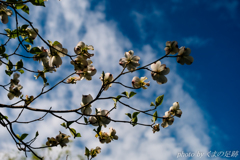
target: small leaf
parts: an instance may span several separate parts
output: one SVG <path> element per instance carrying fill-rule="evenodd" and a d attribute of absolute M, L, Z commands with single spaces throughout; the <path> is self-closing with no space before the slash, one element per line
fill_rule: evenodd
<path fill-rule="evenodd" d="M 52 46 L 52 42 L 49 40 L 47 40 L 51 46 Z"/>
<path fill-rule="evenodd" d="M 131 91 L 129 95 L 129 98 L 134 97 L 132 96 L 136 95 L 136 93 L 132 91 Z"/>
<path fill-rule="evenodd" d="M 35 138 L 39 135 L 38 130 L 35 135 Z"/>
<path fill-rule="evenodd" d="M 69 121 L 71 122 L 67 122 L 67 129 L 71 124 L 75 121 Z"/>
<path fill-rule="evenodd" d="M 60 44 L 62 44 L 57 41 L 53 41 L 55 42 L 51 45 L 54 46 L 55 46 Z"/>
<path fill-rule="evenodd" d="M 23 9 L 22 7 L 22 11 L 23 11 L 28 14 L 29 14 L 29 7 L 27 5 L 24 5 Z"/>
<path fill-rule="evenodd" d="M 82 134 L 78 133 L 77 132 L 76 137 L 81 137 L 81 135 Z"/>
<path fill-rule="evenodd" d="M 141 112 L 134 112 L 132 115 L 133 118 L 137 117 L 137 115 Z"/>
<path fill-rule="evenodd" d="M 81 137 L 80 133 L 76 133 L 76 130 L 74 128 L 70 128 L 69 130 L 73 136 L 74 138 L 79 137 Z"/>
<path fill-rule="evenodd" d="M 20 139 L 21 139 L 19 135 L 20 134 L 16 134 L 16 136 Z"/>
<path fill-rule="evenodd" d="M 30 53 L 34 54 L 38 54 L 43 52 L 37 47 L 33 47 L 30 51 Z"/>
<path fill-rule="evenodd" d="M 23 140 L 29 135 L 25 133 L 21 135 L 20 139 Z"/>
<path fill-rule="evenodd" d="M 66 128 L 67 128 L 65 123 L 61 123 L 63 124 L 59 124 L 62 126 Z"/>
<path fill-rule="evenodd" d="M 5 73 L 9 76 L 11 76 L 13 72 L 14 71 L 9 71 L 5 70 Z"/>
<path fill-rule="evenodd" d="M 127 97 L 129 97 L 129 95 L 127 91 L 121 93 Z"/>
<path fill-rule="evenodd" d="M 21 74 L 25 73 L 23 72 L 25 71 L 21 69 L 19 70 L 18 70 Z"/>
<path fill-rule="evenodd" d="M 85 116 L 84 119 L 84 120 L 86 124 L 88 124 L 88 120 Z"/>
<path fill-rule="evenodd" d="M 6 50 L 3 44 L 2 46 L 1 44 L 0 49 L 0 54 L 4 54 L 4 53 Z"/>
<path fill-rule="evenodd" d="M 132 125 L 134 126 L 138 124 L 136 124 L 138 120 L 138 119 L 139 118 L 135 117 L 133 118 L 132 119 Z"/>
<path fill-rule="evenodd" d="M 23 64 L 22 60 L 21 60 L 17 62 L 15 68 L 17 70 L 23 68 Z"/>
<path fill-rule="evenodd" d="M 11 61 L 9 59 L 8 64 L 9 65 L 6 65 L 7 70 L 11 70 L 13 67 L 13 65 Z"/>
<path fill-rule="evenodd" d="M 155 113 L 153 115 L 153 121 L 155 124 L 155 120 L 156 122 L 158 115 L 156 110 Z"/>
<path fill-rule="evenodd" d="M 160 95 L 162 96 L 158 96 L 155 101 L 156 107 L 162 104 L 164 96 L 165 95 Z"/>
<path fill-rule="evenodd" d="M 26 25 L 22 25 L 20 30 L 25 31 L 29 25 L 25 24 Z"/>
<path fill-rule="evenodd" d="M 24 42 L 27 42 L 33 44 L 33 39 L 29 38 L 28 38 L 24 40 L 26 41 Z"/>
<path fill-rule="evenodd" d="M 125 115 L 126 115 L 131 119 L 132 118 L 130 113 L 125 113 Z"/>
<path fill-rule="evenodd" d="M 36 6 L 44 6 L 45 8 L 44 0 L 30 0 L 31 3 Z"/>
<path fill-rule="evenodd" d="M 90 153 L 88 148 L 86 146 L 85 149 L 85 154 L 88 158 L 90 154 Z"/>
<path fill-rule="evenodd" d="M 155 106 L 155 105 L 152 101 L 150 105 L 151 106 Z"/>

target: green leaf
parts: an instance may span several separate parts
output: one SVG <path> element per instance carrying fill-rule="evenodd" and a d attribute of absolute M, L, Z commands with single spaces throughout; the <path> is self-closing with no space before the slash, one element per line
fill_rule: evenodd
<path fill-rule="evenodd" d="M 11 70 L 13 67 L 13 65 L 11 61 L 9 59 L 8 64 L 9 65 L 6 65 L 7 70 Z"/>
<path fill-rule="evenodd" d="M 5 53 L 1 55 L 3 57 L 7 59 L 8 61 L 8 54 Z"/>
<path fill-rule="evenodd" d="M 24 5 L 23 9 L 22 7 L 22 11 L 23 11 L 28 14 L 29 14 L 29 7 L 27 5 Z"/>
<path fill-rule="evenodd" d="M 4 119 L 0 114 L 0 120 L 3 120 Z M 3 116 L 7 119 L 9 118 L 7 116 Z"/>
<path fill-rule="evenodd" d="M 132 91 L 131 91 L 129 95 L 129 98 L 134 97 L 132 96 L 136 95 L 136 93 Z"/>
<path fill-rule="evenodd" d="M 35 138 L 39 135 L 38 130 L 35 135 Z"/>
<path fill-rule="evenodd" d="M 134 112 L 132 115 L 133 118 L 137 117 L 137 115 L 141 112 Z"/>
<path fill-rule="evenodd" d="M 67 122 L 67 129 L 71 124 L 75 121 L 69 121 L 71 122 Z"/>
<path fill-rule="evenodd" d="M 127 91 L 121 93 L 127 97 L 129 97 L 129 95 Z"/>
<path fill-rule="evenodd" d="M 156 121 L 158 116 L 157 111 L 155 111 L 155 113 L 153 115 L 153 122 L 155 122 Z"/>
<path fill-rule="evenodd" d="M 150 105 L 151 106 L 155 106 L 155 105 L 152 101 Z"/>
<path fill-rule="evenodd" d="M 59 124 L 62 126 L 66 128 L 67 128 L 66 124 L 65 123 L 61 123 L 63 124 Z"/>
<path fill-rule="evenodd" d="M 62 44 L 57 41 L 53 41 L 55 42 L 51 45 L 54 46 L 55 46 L 60 44 Z"/>
<path fill-rule="evenodd" d="M 29 135 L 25 133 L 21 135 L 20 139 L 23 140 Z"/>
<path fill-rule="evenodd" d="M 85 154 L 88 158 L 90 154 L 90 153 L 88 148 L 86 146 L 85 149 Z"/>
<path fill-rule="evenodd" d="M 132 118 L 130 113 L 125 113 L 125 115 L 126 115 L 131 119 Z"/>
<path fill-rule="evenodd" d="M 33 47 L 30 51 L 31 54 L 38 54 L 43 52 L 37 47 Z"/>
<path fill-rule="evenodd" d="M 27 42 L 33 44 L 33 39 L 29 38 L 28 38 L 24 40 L 26 41 L 24 42 Z"/>
<path fill-rule="evenodd" d="M 156 107 L 157 107 L 162 104 L 164 96 L 165 95 L 160 95 L 162 96 L 158 96 L 155 101 Z"/>
<path fill-rule="evenodd" d="M 120 95 L 119 95 L 115 98 L 113 98 L 113 100 L 115 103 L 123 97 Z"/>
<path fill-rule="evenodd" d="M 101 130 L 102 126 L 98 126 L 97 131 L 97 133 L 98 135 Z"/>
<path fill-rule="evenodd" d="M 78 133 L 77 132 L 76 137 L 81 137 L 81 135 L 82 134 Z"/>
<path fill-rule="evenodd" d="M 9 76 L 11 76 L 13 72 L 14 71 L 9 71 L 5 70 L 5 73 Z"/>
<path fill-rule="evenodd" d="M 3 44 L 2 46 L 1 44 L 0 49 L 0 54 L 4 54 L 4 53 L 6 50 Z"/>
<path fill-rule="evenodd" d="M 36 6 L 44 6 L 45 8 L 44 0 L 30 0 L 31 3 Z"/>
<path fill-rule="evenodd" d="M 69 130 L 73 136 L 74 138 L 79 137 L 81 137 L 81 134 L 80 133 L 76 133 L 76 130 L 74 128 L 70 128 Z"/>
<path fill-rule="evenodd" d="M 29 44 L 24 44 L 24 45 L 27 49 L 29 52 L 31 48 L 31 45 Z"/>
<path fill-rule="evenodd" d="M 51 46 L 52 46 L 52 42 L 49 40 L 47 40 Z"/>
<path fill-rule="evenodd" d="M 86 124 L 88 124 L 88 120 L 85 116 L 84 119 L 84 120 Z"/>
<path fill-rule="evenodd" d="M 132 125 L 134 126 L 138 124 L 136 124 L 138 120 L 138 119 L 139 118 L 135 117 L 133 118 L 132 119 Z"/>
<path fill-rule="evenodd" d="M 29 25 L 26 24 L 21 26 L 20 30 L 25 31 Z"/>
<path fill-rule="evenodd" d="M 20 134 L 16 134 L 16 136 L 20 139 L 21 139 L 19 135 Z"/>
<path fill-rule="evenodd" d="M 23 68 L 23 64 L 22 60 L 21 60 L 17 62 L 15 68 L 17 70 Z"/>
<path fill-rule="evenodd" d="M 21 69 L 19 70 L 18 70 L 21 74 L 25 73 L 23 72 L 25 71 Z"/>

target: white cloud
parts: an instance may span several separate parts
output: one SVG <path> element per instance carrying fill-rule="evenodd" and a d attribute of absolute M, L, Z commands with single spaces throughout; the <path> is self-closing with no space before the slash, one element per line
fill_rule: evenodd
<path fill-rule="evenodd" d="M 211 138 L 207 129 L 207 120 L 205 120 L 204 113 L 191 96 L 183 88 L 184 80 L 176 74 L 176 64 L 172 64 L 168 59 L 163 61 L 171 68 L 171 72 L 167 75 L 168 83 L 163 85 L 158 85 L 151 78 L 149 72 L 147 76 L 151 82 L 151 86 L 145 92 L 139 93 L 140 97 L 134 96 L 133 101 L 125 100 L 129 105 L 138 109 L 149 109 L 149 104 L 160 94 L 165 93 L 165 99 L 163 105 L 158 108 L 159 115 L 163 115 L 165 111 L 169 109 L 173 102 L 178 101 L 183 112 L 182 119 L 175 118 L 174 124 L 166 129 L 161 129 L 160 133 L 153 134 L 150 127 L 137 126 L 133 127 L 129 124 L 112 122 L 103 130 L 108 132 L 109 127 L 116 129 L 119 140 L 103 145 L 99 143 L 95 136 L 92 126 L 83 126 L 74 124 L 73 126 L 83 136 L 73 144 L 72 153 L 84 154 L 84 148 L 76 146 L 86 146 L 89 148 L 94 148 L 99 145 L 102 149 L 102 153 L 98 155 L 97 159 L 136 159 L 140 160 L 153 159 L 176 159 L 177 153 L 182 151 L 195 152 L 200 151 L 205 152 L 209 151 L 211 144 Z M 132 47 L 131 42 L 123 35 L 119 32 L 115 22 L 106 20 L 102 4 L 94 10 L 90 10 L 90 3 L 86 0 L 80 3 L 73 1 L 70 3 L 67 1 L 56 2 L 52 1 L 46 2 L 47 8 L 36 7 L 38 8 L 31 11 L 34 16 L 31 20 L 40 30 L 42 34 L 41 25 L 44 25 L 45 32 L 42 37 L 52 40 L 59 40 L 69 50 L 69 54 L 73 54 L 73 47 L 81 40 L 94 46 L 95 50 L 95 55 L 92 60 L 98 71 L 91 82 L 84 80 L 79 82 L 75 85 L 62 85 L 58 86 L 31 105 L 31 107 L 50 109 L 49 108 L 60 110 L 66 108 L 73 109 L 80 106 L 82 94 L 92 94 L 94 98 L 102 82 L 98 79 L 103 69 L 106 72 L 111 72 L 116 77 L 122 68 L 118 63 L 119 59 L 124 56 L 125 49 Z M 71 134 L 60 125 L 63 121 L 53 117 L 49 114 L 42 121 L 30 124 L 23 124 L 17 128 L 21 133 L 26 132 L 34 132 L 28 137 L 33 137 L 37 129 L 40 135 L 34 146 L 40 145 L 46 143 L 46 137 L 55 137 L 60 129 L 64 133 Z M 24 88 L 23 92 L 36 95 L 41 91 L 41 80 L 32 80 L 33 74 L 28 74 L 21 76 L 20 81 Z M 156 55 L 156 51 L 149 45 L 145 45 L 136 55 L 140 56 L 142 65 L 149 63 L 161 55 Z M 68 73 L 70 64 L 68 58 L 64 56 L 63 64 L 56 73 L 46 75 L 53 80 L 65 77 Z M 110 117 L 119 120 L 129 120 L 125 114 L 131 110 L 119 104 L 116 111 L 111 112 Z M 103 101 L 102 100 L 92 104 L 93 108 L 98 108 L 111 109 L 113 106 L 113 100 Z M 113 85 L 108 92 L 103 92 L 103 97 L 112 95 L 116 96 L 125 90 L 117 85 Z M 29 111 L 24 111 L 21 120 L 31 120 L 35 118 L 39 118 L 44 113 L 36 113 Z M 1 136 L 0 141 L 1 141 L 0 148 L 7 148 L 4 144 L 10 144 L 8 148 L 15 148 L 10 136 Z M 123 82 L 130 85 L 132 77 L 140 73 L 132 73 L 134 74 L 124 75 Z M 140 113 L 139 118 L 142 123 L 151 123 L 151 117 L 147 117 Z M 77 118 L 77 114 L 61 114 L 63 117 L 71 119 Z M 1 103 L 10 103 L 5 95 Z M 7 135 L 6 130 L 0 129 L 0 135 Z M 39 23 L 43 14 L 47 17 L 42 23 Z M 11 112 L 14 117 L 20 112 L 15 110 Z M 60 152 L 59 147 L 54 149 L 56 155 Z M 4 70 L 1 66 L 0 74 L 4 76 Z M 5 78 L 3 82 L 9 82 Z M 37 44 L 43 44 L 38 41 Z M 50 85 L 53 84 L 51 80 Z"/>

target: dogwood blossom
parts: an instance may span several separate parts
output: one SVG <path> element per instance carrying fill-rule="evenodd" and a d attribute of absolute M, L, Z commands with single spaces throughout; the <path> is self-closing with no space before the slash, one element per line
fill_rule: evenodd
<path fill-rule="evenodd" d="M 51 48 L 50 46 L 50 51 L 48 51 L 49 57 L 50 57 L 49 64 L 50 67 L 55 67 L 57 68 L 61 66 L 62 65 L 62 61 L 61 57 L 63 57 L 67 54 L 68 50 L 64 48 L 62 48 L 62 44 L 58 42 L 57 43 L 53 43 Z"/>
<path fill-rule="evenodd" d="M 68 83 L 75 84 L 77 83 L 75 82 L 80 80 L 80 77 L 79 76 L 73 76 L 75 77 L 70 77 L 65 81 Z"/>
<path fill-rule="evenodd" d="M 161 125 L 163 128 L 169 127 L 168 126 L 173 124 L 174 120 L 174 119 L 171 115 L 170 111 L 166 111 L 164 116 L 163 117 L 163 123 L 162 121 Z"/>
<path fill-rule="evenodd" d="M 17 73 L 14 73 L 13 78 L 12 80 L 11 78 L 11 83 L 10 81 L 11 85 L 18 85 L 18 84 L 20 80 L 18 78 L 21 76 Z"/>
<path fill-rule="evenodd" d="M 73 66 L 74 64 L 74 70 L 77 71 L 87 71 L 87 67 L 90 62 L 88 62 L 84 56 L 80 55 L 79 55 L 74 59 L 75 60 L 70 62 Z"/>
<path fill-rule="evenodd" d="M 157 125 L 154 125 L 152 131 L 154 132 L 152 133 L 159 132 L 160 131 L 159 124 L 155 124 Z"/>
<path fill-rule="evenodd" d="M 180 118 L 182 114 L 182 111 L 179 109 L 180 107 L 178 102 L 174 102 L 173 105 L 174 106 L 171 106 L 169 110 L 171 115 L 176 116 Z"/>
<path fill-rule="evenodd" d="M 166 44 L 166 46 L 164 50 L 166 51 L 166 54 L 170 54 L 174 55 L 175 54 L 179 51 L 178 46 L 178 42 L 176 41 L 167 41 Z"/>
<path fill-rule="evenodd" d="M 0 5 L 0 14 L 1 22 L 5 24 L 9 23 L 8 22 L 8 16 L 11 16 L 13 14 L 12 10 L 6 8 L 8 7 L 2 3 Z"/>
<path fill-rule="evenodd" d="M 84 42 L 80 41 L 74 49 L 74 51 L 77 55 L 81 55 L 85 57 L 86 59 L 91 57 L 95 55 L 93 54 L 91 54 L 87 51 L 90 50 L 94 50 L 94 47 L 91 45 L 86 45 Z"/>
<path fill-rule="evenodd" d="M 108 116 L 109 112 L 108 110 L 101 110 L 101 108 L 97 108 L 97 112 L 96 115 L 98 116 L 90 116 L 89 119 L 90 124 L 94 125 L 92 126 L 97 126 L 101 125 L 99 126 L 103 125 L 105 127 L 107 127 L 105 126 L 111 122 L 111 121 Z"/>
<path fill-rule="evenodd" d="M 109 82 L 112 82 L 114 78 L 113 79 L 113 75 L 109 73 L 105 73 L 104 75 L 104 79 L 103 76 L 103 74 L 101 75 L 100 80 L 103 81 L 102 85 L 106 85 L 104 88 L 105 91 L 110 87 L 112 86 L 112 83 Z"/>
<path fill-rule="evenodd" d="M 135 88 L 141 88 L 142 87 L 144 89 L 148 89 L 144 86 L 150 86 L 150 82 L 143 82 L 147 79 L 146 75 L 145 77 L 138 78 L 140 77 L 135 76 L 134 78 L 133 76 L 132 82 L 132 86 Z"/>
<path fill-rule="evenodd" d="M 70 136 L 63 133 L 59 132 L 59 136 L 58 134 L 55 139 L 54 137 L 49 138 L 49 137 L 47 138 L 48 140 L 46 143 L 47 146 L 55 146 L 60 145 L 61 147 L 68 146 L 65 144 L 69 142 L 69 139 L 68 139 Z"/>
<path fill-rule="evenodd" d="M 189 48 L 182 47 L 179 49 L 178 56 L 180 57 L 177 57 L 177 62 L 181 64 L 181 65 L 185 65 L 183 64 L 186 63 L 188 65 L 192 64 L 194 60 L 195 59 L 191 56 L 189 56 L 191 52 L 191 49 Z"/>
<path fill-rule="evenodd" d="M 119 60 L 119 64 L 124 67 L 128 67 L 126 68 L 130 71 L 133 71 L 137 69 L 135 68 L 141 65 L 138 63 L 140 59 L 140 57 L 138 56 L 132 56 L 134 55 L 134 51 L 130 50 L 131 51 L 125 52 L 125 57 L 124 57 Z"/>
<path fill-rule="evenodd" d="M 156 80 L 158 84 L 163 84 L 167 82 L 167 78 L 164 76 L 167 75 L 170 71 L 170 69 L 166 67 L 166 65 L 165 64 L 161 64 L 161 63 L 162 62 L 158 61 L 155 63 L 151 64 L 151 66 L 152 70 L 151 75 L 154 81 L 155 80 Z"/>
<path fill-rule="evenodd" d="M 109 129 L 109 135 L 112 141 L 114 138 L 114 140 L 118 140 L 118 136 L 116 134 L 116 130 L 111 127 Z"/>
<path fill-rule="evenodd" d="M 85 106 L 85 107 L 82 108 L 81 111 L 83 114 L 87 114 L 90 115 L 92 113 L 91 104 L 90 104 L 86 106 L 85 105 L 92 101 L 93 99 L 91 95 L 91 94 L 87 95 L 82 95 L 82 99 L 81 106 Z"/>
<path fill-rule="evenodd" d="M 44 58 L 48 57 L 48 51 L 46 48 L 45 50 L 43 46 L 41 47 L 38 46 L 38 48 L 43 52 L 34 55 L 33 58 L 34 61 L 40 61 L 38 62 L 43 61 Z"/>
<path fill-rule="evenodd" d="M 23 93 L 19 91 L 23 88 L 21 85 L 12 85 L 9 87 L 9 91 L 8 95 L 7 95 L 10 100 L 11 100 L 15 97 L 18 97 Z"/>

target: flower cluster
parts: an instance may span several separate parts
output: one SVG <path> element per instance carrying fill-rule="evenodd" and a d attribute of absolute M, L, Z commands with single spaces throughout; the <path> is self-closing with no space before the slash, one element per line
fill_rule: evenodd
<path fill-rule="evenodd" d="M 95 75 L 97 71 L 95 67 L 91 64 L 93 63 L 91 60 L 87 59 L 91 57 L 95 54 L 91 54 L 87 51 L 90 50 L 94 50 L 93 46 L 91 45 L 86 45 L 84 42 L 80 41 L 74 49 L 74 51 L 77 55 L 77 56 L 74 60 L 70 62 L 74 67 L 74 69 L 79 76 L 79 78 L 74 80 L 83 80 L 85 78 L 87 80 L 92 80 L 92 76 L 94 76 Z M 69 80 L 70 81 L 69 79 L 67 82 L 67 84 Z"/>
<path fill-rule="evenodd" d="M 160 131 L 159 124 L 155 124 L 157 125 L 154 125 L 152 131 L 154 132 L 152 133 L 159 132 Z"/>
<path fill-rule="evenodd" d="M 20 91 L 23 87 L 19 84 L 18 84 L 20 80 L 18 78 L 21 76 L 17 73 L 14 73 L 13 78 L 12 80 L 11 78 L 10 84 L 9 91 L 8 95 L 7 95 L 10 100 L 11 100 L 15 97 L 19 97 L 22 93 Z"/>
<path fill-rule="evenodd" d="M 102 143 L 109 143 L 113 140 L 118 140 L 118 136 L 116 134 L 116 130 L 111 127 L 110 129 L 109 127 L 109 133 L 104 132 L 100 131 L 98 136 L 98 134 L 96 134 L 96 137 L 99 137 L 99 141 Z"/>
<path fill-rule="evenodd" d="M 164 129 L 165 128 L 168 127 L 168 126 L 173 124 L 174 120 L 174 116 L 176 116 L 180 118 L 182 114 L 182 111 L 179 109 L 180 107 L 178 102 L 174 102 L 173 104 L 174 105 L 170 107 L 169 111 L 166 111 L 164 116 L 163 117 L 163 121 L 161 125 Z"/>
<path fill-rule="evenodd" d="M 46 145 L 50 147 L 51 146 L 55 146 L 60 145 L 61 147 L 68 146 L 65 144 L 69 142 L 69 139 L 67 139 L 71 136 L 62 133 L 60 132 L 59 131 L 59 135 L 57 135 L 55 139 L 54 137 L 48 138 L 50 137 L 46 138 L 49 140 L 46 142 Z"/>
<path fill-rule="evenodd" d="M 35 29 L 30 28 L 26 28 L 26 32 L 28 33 L 28 38 L 34 40 L 37 36 L 38 29 L 34 28 Z"/>
<path fill-rule="evenodd" d="M 92 148 L 89 152 L 89 150 L 86 146 L 85 150 L 85 154 L 88 158 L 88 160 L 90 155 L 91 157 L 91 159 L 97 156 L 97 154 L 101 153 L 101 149 L 98 145 L 95 149 Z"/>
<path fill-rule="evenodd" d="M 135 68 L 141 65 L 139 63 L 140 57 L 138 56 L 132 56 L 134 55 L 134 51 L 130 50 L 131 51 L 125 52 L 125 57 L 120 59 L 119 62 L 119 64 L 125 68 L 125 67 L 130 71 L 132 72 L 137 69 Z"/>
<path fill-rule="evenodd" d="M 92 124 L 94 126 L 101 126 L 103 125 L 104 127 L 111 122 L 110 118 L 108 117 L 109 111 L 107 110 L 101 110 L 101 108 L 97 108 L 96 112 L 96 116 L 90 116 L 89 119 L 90 124 Z"/>
<path fill-rule="evenodd" d="M 2 3 L 0 5 L 0 14 L 1 22 L 5 24 L 9 23 L 8 22 L 8 16 L 11 16 L 13 14 L 12 10 L 6 8 L 8 7 Z"/>

